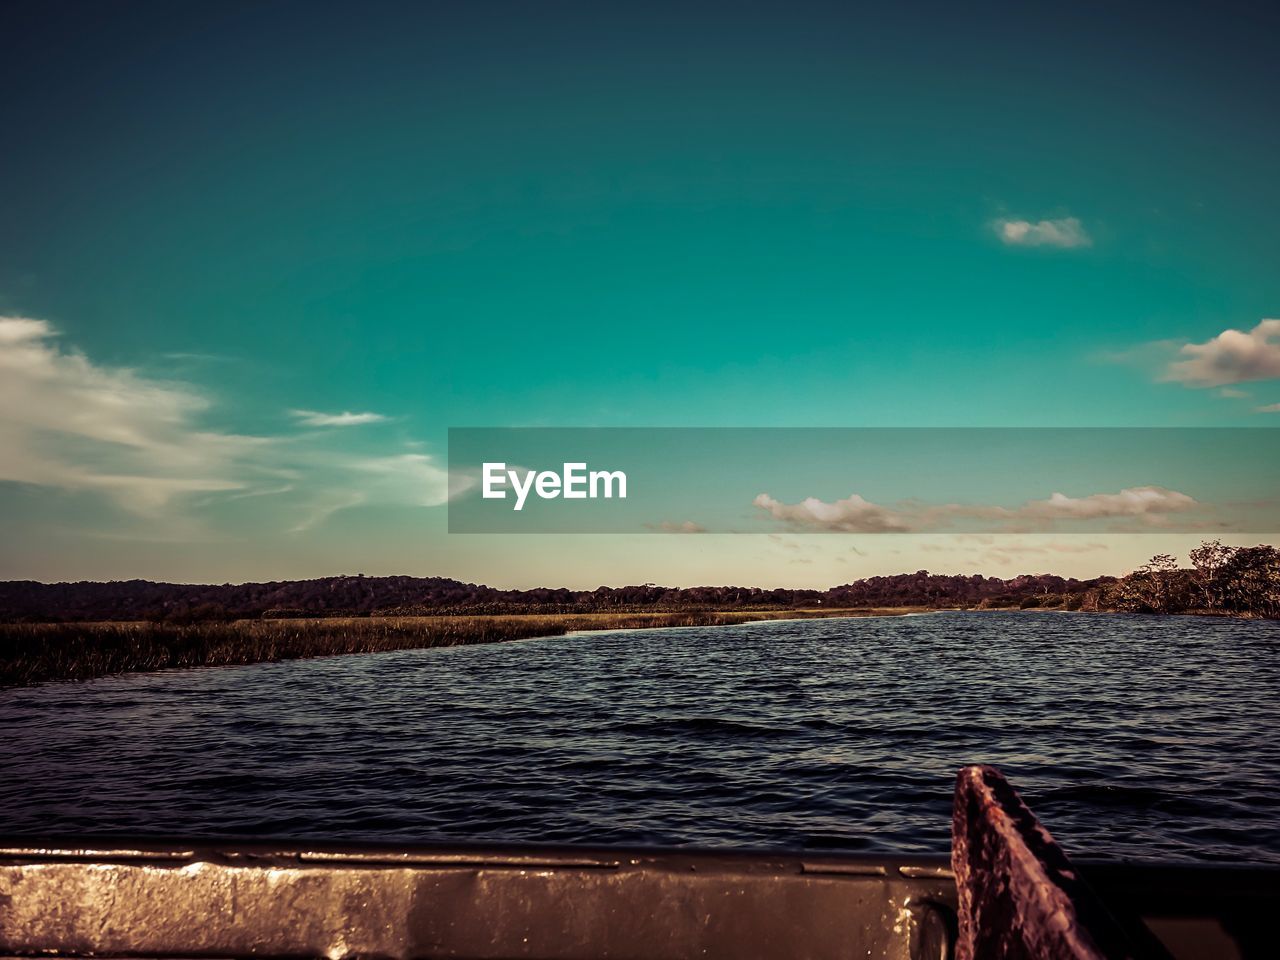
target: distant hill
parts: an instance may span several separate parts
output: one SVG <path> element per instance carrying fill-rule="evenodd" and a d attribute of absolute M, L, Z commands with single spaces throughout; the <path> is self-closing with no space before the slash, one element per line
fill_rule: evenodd
<path fill-rule="evenodd" d="M 917 573 L 873 577 L 824 590 L 766 589 L 734 586 L 673 588 L 646 585 L 578 591 L 562 588 L 503 590 L 446 578 L 338 576 L 309 580 L 213 585 L 168 584 L 142 580 L 48 584 L 34 581 L 0 582 L 0 621 L 143 620 L 177 622 L 246 618 L 390 615 L 693 610 L 822 606 L 856 607 L 913 606 L 1013 606 L 1031 598 L 1080 594 L 1115 582 L 1113 577 L 1082 581 L 1050 575 L 1021 575 L 1008 580 L 994 577 Z"/>

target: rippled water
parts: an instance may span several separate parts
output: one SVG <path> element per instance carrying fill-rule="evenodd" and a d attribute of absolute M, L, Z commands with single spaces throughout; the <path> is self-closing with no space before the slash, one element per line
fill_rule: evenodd
<path fill-rule="evenodd" d="M 1280 623 L 1024 613 L 946 613 L 919 617 L 813 621 L 591 634 L 500 644 L 139 675 L 0 692 L 0 822 L 5 832 L 233 835 L 425 841 L 443 839 L 771 846 L 941 852 L 947 850 L 952 777 L 962 763 L 987 762 L 1000 765 L 1067 850 L 1089 856 L 1280 862 Z"/>

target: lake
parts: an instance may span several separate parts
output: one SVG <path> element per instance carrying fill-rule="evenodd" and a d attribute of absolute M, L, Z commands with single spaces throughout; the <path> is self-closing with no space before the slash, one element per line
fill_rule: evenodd
<path fill-rule="evenodd" d="M 508 643 L 130 675 L 0 692 L 0 820 L 6 833 L 240 836 L 397 841 L 535 841 L 946 852 L 954 771 L 980 761 L 1000 766 L 1068 853 L 1088 857 L 1280 863 L 1280 623 L 1229 619 L 1011 612 L 958 612 L 905 617 L 793 621 L 573 635 Z"/>

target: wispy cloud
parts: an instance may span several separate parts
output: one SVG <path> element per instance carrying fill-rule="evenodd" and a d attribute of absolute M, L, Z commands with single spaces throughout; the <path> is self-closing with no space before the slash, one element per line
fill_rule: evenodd
<path fill-rule="evenodd" d="M 341 427 L 362 425 L 383 422 L 390 419 L 384 415 L 372 412 L 362 412 L 358 413 L 346 411 L 335 414 L 309 410 L 296 409 L 288 411 L 301 425 L 316 427 Z"/>
<path fill-rule="evenodd" d="M 1171 338 L 1144 342 L 1121 349 L 1105 349 L 1094 352 L 1093 359 L 1098 362 L 1128 365 L 1154 372 L 1164 368 L 1177 353 L 1186 341 Z"/>
<path fill-rule="evenodd" d="M 944 554 L 952 556 L 964 555 L 983 566 L 993 565 L 1008 566 L 1015 562 L 1025 562 L 1029 557 L 1057 558 L 1105 551 L 1109 549 L 1106 543 L 1076 539 L 1049 541 L 1028 541 L 1005 534 L 954 534 L 946 543 L 925 543 L 918 547 L 922 552 Z"/>
<path fill-rule="evenodd" d="M 1051 557 L 1060 558 L 1065 555 L 1077 555 L 1108 550 L 1106 544 L 1097 542 L 1032 544 L 1016 542 L 1007 544 L 1001 543 L 994 543 L 981 548 L 976 555 L 979 563 L 985 565 L 992 564 L 1002 566 L 1010 566 L 1015 563 L 1027 563 L 1029 557 Z"/>
<path fill-rule="evenodd" d="M 872 533 L 921 532 L 943 528 L 959 520 L 978 521 L 1005 530 L 1052 529 L 1062 522 L 1101 520 L 1133 520 L 1147 526 L 1164 527 L 1170 514 L 1196 510 L 1202 507 L 1193 497 L 1155 485 L 1123 489 L 1116 493 L 1101 493 L 1075 498 L 1055 491 L 1048 499 L 1029 501 L 1018 507 L 962 504 L 927 504 L 914 501 L 888 506 L 873 503 L 856 494 L 830 503 L 811 497 L 794 504 L 785 504 L 766 494 L 759 494 L 752 503 L 794 531 Z"/>
<path fill-rule="evenodd" d="M 23 317 L 0 317 L 0 480 L 78 490 L 100 491 L 125 509 L 144 515 L 162 510 L 175 498 L 190 494 L 241 490 L 246 485 L 235 465 L 265 443 L 261 438 L 202 429 L 196 424 L 209 402 L 188 384 L 146 378 L 129 369 L 98 366 L 78 351 L 60 349 L 53 329 L 47 322 Z"/>
<path fill-rule="evenodd" d="M 655 525 L 646 525 L 651 529 L 665 533 L 694 534 L 707 532 L 707 528 L 691 520 L 681 522 L 665 521 Z"/>
<path fill-rule="evenodd" d="M 162 355 L 163 358 L 170 361 L 200 363 L 221 363 L 232 362 L 233 358 L 225 355 L 202 352 L 170 352 Z"/>
<path fill-rule="evenodd" d="M 1069 541 L 1028 542 L 1016 539 L 1011 540 L 1005 535 L 977 534 L 957 534 L 952 537 L 952 542 L 948 544 L 929 543 L 921 545 L 919 549 L 925 552 L 954 552 L 958 547 L 979 547 L 989 552 L 1020 556 L 1064 554 L 1080 554 L 1107 550 L 1107 544 L 1096 541 L 1079 542 Z"/>
<path fill-rule="evenodd" d="M 1179 350 L 1180 359 L 1170 362 L 1161 378 L 1198 388 L 1219 387 L 1237 383 L 1280 378 L 1280 319 L 1263 319 L 1249 332 L 1229 328 L 1204 343 L 1183 343 Z"/>
<path fill-rule="evenodd" d="M 1261 413 L 1280 413 L 1280 403 L 1271 404 L 1260 406 L 1255 408 L 1255 411 Z"/>
<path fill-rule="evenodd" d="M 193 531 L 192 525 L 216 510 L 220 522 L 264 496 L 274 497 L 271 513 L 283 529 L 308 530 L 339 509 L 366 503 L 429 506 L 446 502 L 450 494 L 447 470 L 425 453 L 395 449 L 379 454 L 354 455 L 336 446 L 320 432 L 246 436 L 213 424 L 217 411 L 211 397 L 192 383 L 148 377 L 133 369 L 97 364 L 80 351 L 62 345 L 56 331 L 45 321 L 23 317 L 0 317 L 0 480 L 100 496 L 143 523 L 137 535 L 152 537 L 173 530 Z M 340 425 L 370 421 L 376 414 L 340 414 Z"/>
<path fill-rule="evenodd" d="M 1073 216 L 1057 219 L 1045 219 L 1033 222 L 1025 219 L 997 219 L 993 225 L 997 234 L 1005 245 L 1018 246 L 1046 246 L 1062 248 L 1075 248 L 1092 246 L 1092 239 L 1078 218 Z"/>
<path fill-rule="evenodd" d="M 287 529 L 290 534 L 301 534 L 320 526 L 332 516 L 342 510 L 364 505 L 368 500 L 361 492 L 350 490 L 335 490 L 311 499 L 304 514 Z"/>

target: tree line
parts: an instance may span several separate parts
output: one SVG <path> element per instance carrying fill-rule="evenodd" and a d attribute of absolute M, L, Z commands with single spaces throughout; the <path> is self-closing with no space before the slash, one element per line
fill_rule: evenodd
<path fill-rule="evenodd" d="M 1181 567 L 1174 555 L 1158 554 L 1137 570 L 1098 591 L 1091 599 L 1102 609 L 1168 614 L 1198 612 L 1244 615 L 1272 618 L 1280 617 L 1280 550 L 1273 546 L 1231 547 L 1214 540 L 1203 543 L 1189 554 L 1190 568 Z"/>
<path fill-rule="evenodd" d="M 181 623 L 252 618 L 277 619 L 376 615 L 387 616 L 669 612 L 819 608 L 1016 606 L 1025 596 L 1082 592 L 1105 580 L 1082 581 L 1050 575 L 1025 575 L 1013 578 L 934 574 L 924 572 L 867 578 L 825 590 L 722 586 L 679 588 L 647 584 L 579 590 L 552 587 L 508 590 L 443 578 L 341 576 L 298 581 L 212 585 L 169 584 L 146 581 L 55 583 L 16 581 L 0 583 L 0 620 L 11 622 L 140 621 Z"/>
<path fill-rule="evenodd" d="M 1204 543 L 1190 553 L 1191 567 L 1182 569 L 1173 556 L 1159 555 L 1129 575 L 1082 580 L 1047 574 L 999 577 L 935 574 L 928 571 L 866 578 L 824 590 L 721 586 L 679 588 L 648 584 L 580 590 L 550 587 L 512 591 L 445 578 L 341 576 L 297 581 L 211 585 L 170 584 L 147 581 L 56 583 L 13 581 L 0 583 L 0 622 L 138 621 L 184 623 L 240 619 L 443 615 L 613 613 L 757 610 L 799 608 L 869 608 L 914 606 L 937 608 L 1036 608 L 1157 613 L 1199 612 L 1280 618 L 1280 553 L 1274 546 L 1232 547 L 1215 540 Z"/>

